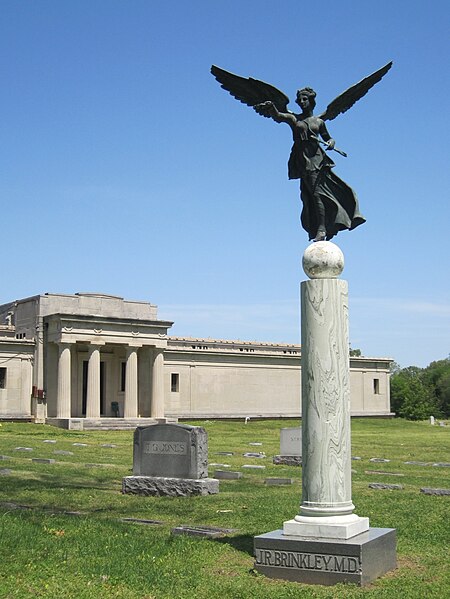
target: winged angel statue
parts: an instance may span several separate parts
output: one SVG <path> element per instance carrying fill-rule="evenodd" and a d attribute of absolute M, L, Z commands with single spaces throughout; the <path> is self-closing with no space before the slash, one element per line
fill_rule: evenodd
<path fill-rule="evenodd" d="M 300 187 L 303 206 L 301 217 L 302 226 L 309 233 L 309 239 L 314 241 L 329 240 L 340 231 L 346 229 L 351 230 L 366 221 L 359 211 L 358 201 L 354 191 L 331 170 L 335 163 L 325 151 L 333 150 L 346 157 L 346 154 L 335 147 L 335 142 L 328 132 L 325 122 L 333 119 L 350 108 L 361 98 L 383 77 L 392 66 L 391 62 L 349 88 L 330 103 L 324 112 L 318 116 L 314 116 L 316 92 L 310 87 L 299 89 L 296 95 L 296 102 L 301 110 L 301 115 L 288 110 L 289 98 L 282 92 L 270 84 L 251 78 L 243 78 L 213 65 L 210 70 L 222 87 L 238 100 L 252 107 L 260 115 L 271 118 L 278 123 L 286 123 L 292 128 L 293 144 L 288 164 L 288 179 L 301 179 Z"/>

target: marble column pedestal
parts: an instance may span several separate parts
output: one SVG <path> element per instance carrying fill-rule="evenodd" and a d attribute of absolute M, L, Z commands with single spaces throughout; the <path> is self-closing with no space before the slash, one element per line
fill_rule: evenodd
<path fill-rule="evenodd" d="M 302 500 L 298 515 L 283 523 L 283 529 L 255 537 L 255 569 L 269 576 L 319 584 L 333 584 L 344 581 L 364 584 L 395 567 L 395 529 L 369 529 L 369 518 L 355 515 L 351 492 L 350 374 L 349 362 L 348 299 L 347 282 L 337 278 L 343 269 L 344 259 L 341 250 L 335 245 L 327 241 L 314 243 L 306 249 L 303 260 L 303 268 L 311 280 L 301 283 L 301 319 L 302 341 L 301 348 L 302 388 Z"/>

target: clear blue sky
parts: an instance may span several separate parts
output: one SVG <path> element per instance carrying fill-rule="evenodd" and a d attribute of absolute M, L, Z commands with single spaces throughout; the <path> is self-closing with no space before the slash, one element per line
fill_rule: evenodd
<path fill-rule="evenodd" d="M 2 0 L 0 7 L 0 92 L 1 303 L 42 292 L 98 291 L 158 303 L 160 317 L 175 321 L 173 335 L 299 343 L 299 282 L 305 278 L 300 261 L 308 240 L 299 224 L 300 206 L 298 181 L 287 181 L 287 164 L 291 143 L 289 127 L 260 117 L 222 90 L 209 72 L 211 64 L 272 83 L 293 99 L 297 88 L 308 84 L 316 89 L 318 111 L 344 89 L 392 59 L 395 67 L 352 109 L 329 124 L 329 131 L 349 157 L 334 155 L 337 173 L 356 190 L 367 223 L 354 231 L 340 233 L 334 240 L 345 254 L 350 293 L 350 334 L 352 346 L 371 356 L 390 356 L 402 365 L 423 366 L 450 353 L 449 186 L 450 4 L 444 0 L 348 1 L 303 2 L 180 0 Z"/>

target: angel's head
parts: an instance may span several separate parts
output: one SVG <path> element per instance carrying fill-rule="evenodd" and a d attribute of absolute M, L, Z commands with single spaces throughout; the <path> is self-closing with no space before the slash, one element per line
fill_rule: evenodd
<path fill-rule="evenodd" d="M 313 110 L 316 104 L 315 98 L 317 93 L 310 87 L 306 87 L 301 89 L 297 90 L 296 98 L 296 102 L 303 110 L 309 108 Z"/>

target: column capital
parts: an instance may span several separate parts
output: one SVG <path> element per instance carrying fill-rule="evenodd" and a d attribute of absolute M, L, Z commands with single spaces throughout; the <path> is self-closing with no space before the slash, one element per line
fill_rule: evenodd
<path fill-rule="evenodd" d="M 107 345 L 105 341 L 95 340 L 88 340 L 87 343 L 89 347 L 99 348 L 99 347 Z"/>
<path fill-rule="evenodd" d="M 142 343 L 134 342 L 128 342 L 126 345 L 126 349 L 129 350 L 135 350 L 139 349 L 143 346 Z"/>
<path fill-rule="evenodd" d="M 70 348 L 74 345 L 73 342 L 68 341 L 64 340 L 65 341 L 59 340 L 61 341 L 57 341 L 56 343 L 60 349 L 67 349 L 65 348 L 72 349 Z"/>

